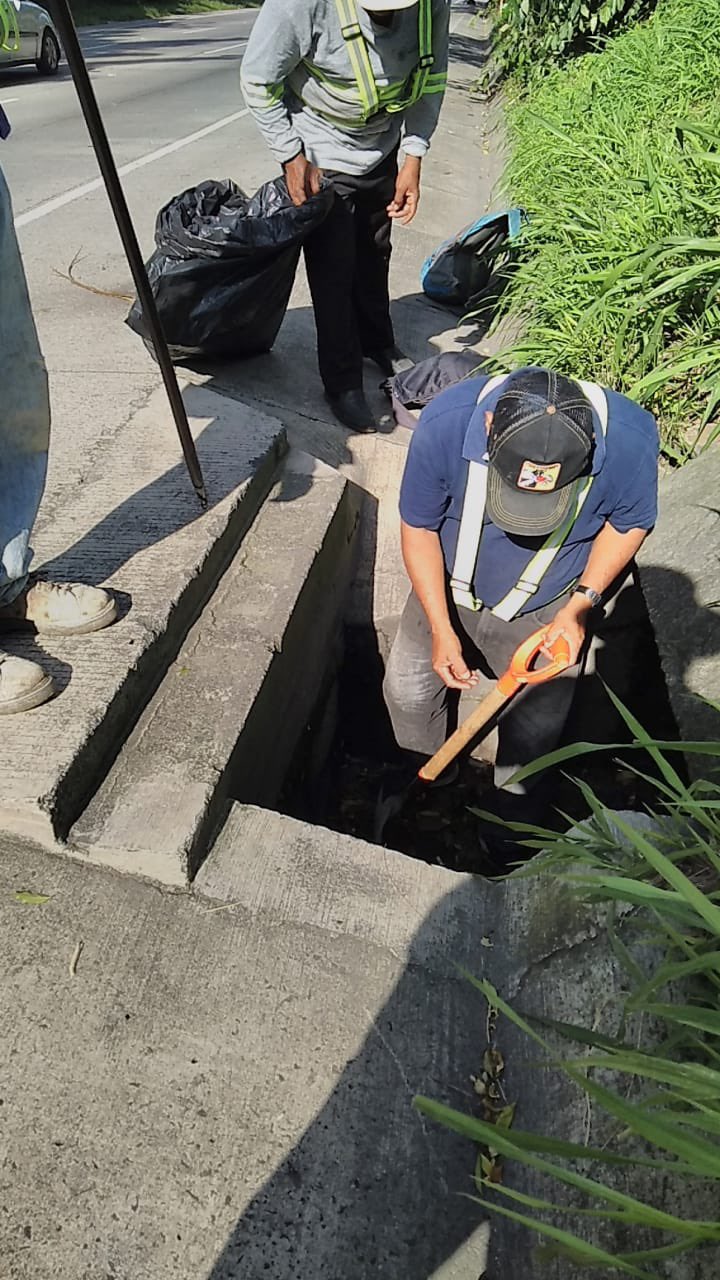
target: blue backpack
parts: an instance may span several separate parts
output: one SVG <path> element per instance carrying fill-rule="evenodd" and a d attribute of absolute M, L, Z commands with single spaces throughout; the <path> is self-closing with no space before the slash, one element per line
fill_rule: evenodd
<path fill-rule="evenodd" d="M 434 301 L 450 306 L 467 309 L 478 301 L 487 288 L 495 269 L 498 255 L 508 241 L 512 242 L 518 236 L 524 215 L 521 209 L 513 208 L 505 211 L 488 214 L 476 220 L 454 236 L 443 242 L 425 262 L 421 270 L 421 284 L 426 295 Z"/>

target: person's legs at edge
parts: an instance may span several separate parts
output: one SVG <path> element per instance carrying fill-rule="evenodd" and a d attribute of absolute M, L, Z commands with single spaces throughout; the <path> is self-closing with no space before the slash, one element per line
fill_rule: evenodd
<path fill-rule="evenodd" d="M 336 197 L 330 213 L 318 229 L 305 242 L 304 253 L 316 324 L 318 359 L 321 377 L 328 395 L 333 397 L 362 387 L 362 352 L 352 298 L 355 263 L 354 204 L 352 192 L 347 189 L 341 176 L 329 175 L 336 189 Z"/>
<path fill-rule="evenodd" d="M 3 365 L 3 393 L 0 408 L 0 608 L 9 605 L 23 592 L 32 555 L 28 542 L 44 489 L 49 442 L 50 416 L 46 373 L 29 304 L 26 283 L 14 229 L 11 201 L 4 177 L 0 169 L 0 349 Z M 0 714 L 31 709 L 46 701 L 53 693 L 52 680 L 37 664 L 0 652 Z"/>
<path fill-rule="evenodd" d="M 10 194 L 0 170 L 0 348 L 3 370 L 0 410 L 0 607 L 10 604 L 25 588 L 32 554 L 29 541 L 44 489 L 47 468 L 50 428 L 50 412 L 46 369 L 40 350 L 14 227 Z"/>
<path fill-rule="evenodd" d="M 4 177 L 0 169 L 0 349 L 3 361 L 3 397 L 0 406 L 0 630 L 13 630 L 26 625 L 37 631 L 66 634 L 98 630 L 116 619 L 116 603 L 102 590 L 82 586 L 66 587 L 48 583 L 29 584 L 28 576 L 32 553 L 30 538 L 45 486 L 50 433 L 50 414 L 47 375 L 31 310 L 26 281 L 13 224 L 11 200 Z M 52 679 L 36 664 L 4 653 L 0 651 L 0 714 L 8 714 L 36 707 L 53 695 Z"/>
<path fill-rule="evenodd" d="M 358 188 L 355 207 L 355 270 L 353 284 L 353 300 L 363 355 L 375 357 L 380 353 L 394 348 L 395 342 L 390 310 L 389 273 L 392 248 L 391 243 L 391 220 L 386 210 L 394 195 L 397 172 L 397 153 L 393 153 L 383 165 Z"/>

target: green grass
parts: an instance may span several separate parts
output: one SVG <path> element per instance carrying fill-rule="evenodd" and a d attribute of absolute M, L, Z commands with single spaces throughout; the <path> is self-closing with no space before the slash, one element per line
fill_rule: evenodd
<path fill-rule="evenodd" d="M 720 399 L 720 19 L 720 0 L 663 0 L 650 20 L 613 38 L 603 50 L 535 79 L 527 93 L 515 87 L 508 109 L 512 154 L 505 180 L 509 197 L 530 215 L 519 264 L 504 303 L 523 324 L 521 338 L 506 355 L 510 364 L 536 363 L 605 383 L 636 398 L 658 415 L 666 454 L 680 462 L 687 457 L 700 430 L 716 416 Z"/>
<path fill-rule="evenodd" d="M 243 4 L 227 0 L 162 0 L 158 3 L 148 3 L 144 0 L 71 0 L 71 8 L 75 22 L 78 27 L 126 21 L 154 20 L 174 15 L 189 15 L 210 12 L 231 10 L 243 7 L 258 7 L 262 0 L 244 0 Z"/>
<path fill-rule="evenodd" d="M 562 1071 L 580 1089 L 613 1136 L 599 1148 L 543 1136 L 522 1130 L 522 1099 L 517 1105 L 517 1126 L 502 1127 L 421 1097 L 414 1102 L 422 1113 L 503 1157 L 507 1166 L 501 1181 L 488 1175 L 496 1159 L 476 1162 L 475 1182 L 482 1207 L 521 1224 L 544 1237 L 543 1256 L 569 1258 L 580 1266 L 650 1280 L 668 1276 L 664 1262 L 720 1242 L 717 1186 L 720 1178 L 720 785 L 703 780 L 686 786 L 672 762 L 671 750 L 702 753 L 716 777 L 720 768 L 720 743 L 655 744 L 615 698 L 638 748 L 651 756 L 658 772 L 657 803 L 652 830 L 640 831 L 609 811 L 583 786 L 592 816 L 577 833 L 546 834 L 532 842 L 547 851 L 519 874 L 551 873 L 557 892 L 564 886 L 608 913 L 608 939 L 630 989 L 618 1028 L 615 1008 L 603 1010 L 591 1028 L 552 1022 L 552 989 L 545 994 L 550 1018 L 524 1020 L 487 981 L 473 981 L 496 1014 L 518 1026 L 542 1051 L 547 1065 Z M 515 1163 L 531 1168 L 547 1189 L 530 1197 L 515 1185 Z M 566 763 L 578 749 L 566 748 L 531 768 L 544 768 L 553 758 Z M 566 1058 L 557 1046 L 572 1045 Z M 643 1175 L 641 1192 L 633 1171 Z"/>

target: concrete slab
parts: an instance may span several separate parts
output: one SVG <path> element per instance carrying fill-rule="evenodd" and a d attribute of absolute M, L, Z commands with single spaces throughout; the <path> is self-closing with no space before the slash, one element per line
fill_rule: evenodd
<path fill-rule="evenodd" d="M 90 461 L 73 498 L 46 516 L 36 544 L 43 574 L 54 579 L 107 585 L 118 594 L 123 613 L 118 625 L 94 636 L 53 640 L 8 633 L 1 642 L 9 652 L 37 660 L 54 675 L 61 693 L 53 702 L 9 722 L 0 742 L 0 827 L 47 842 L 64 836 L 95 788 L 236 549 L 269 490 L 278 462 L 288 447 L 284 430 L 276 420 L 202 387 L 189 386 L 183 393 L 209 493 L 209 509 L 203 513 L 188 480 L 164 391 L 156 391 L 130 419 L 121 435 Z"/>
<path fill-rule="evenodd" d="M 718 561 L 720 557 L 720 510 L 716 496 L 720 488 L 720 454 L 714 450 L 663 479 L 660 488 L 659 519 L 639 558 L 640 581 L 654 630 L 669 697 L 681 737 L 686 740 L 720 740 L 720 714 L 711 702 L 720 702 L 720 592 L 718 585 Z M 707 758 L 687 756 L 689 768 L 696 776 L 707 776 Z"/>
<path fill-rule="evenodd" d="M 198 867 L 225 810 L 228 795 L 242 795 L 270 805 L 277 799 L 292 757 L 320 693 L 337 664 L 345 596 L 352 569 L 358 505 L 347 481 L 326 465 L 294 450 L 289 454 L 267 499 L 219 586 L 185 640 L 178 655 L 90 805 L 70 833 L 68 850 L 97 862 L 173 884 L 185 884 Z"/>
<path fill-rule="evenodd" d="M 480 1070 L 486 1039 L 486 1007 L 459 968 L 487 977 L 523 1012 L 570 1019 L 620 1017 L 618 973 L 594 922 L 553 881 L 488 884 L 253 808 L 238 806 L 198 880 L 199 894 L 173 893 L 0 836 L 0 965 L 5 976 L 0 1070 L 3 1159 L 0 1169 L 0 1255 L 6 1280 L 265 1280 L 478 1280 L 503 1275 L 530 1280 L 579 1280 L 576 1267 L 537 1260 L 534 1236 L 493 1218 L 489 1266 L 487 1212 L 472 1202 L 473 1145 L 420 1119 L 410 1104 L 417 1091 L 471 1112 L 476 1104 L 470 1077 Z M 600 1121 L 553 1071 L 538 1071 L 539 1050 L 501 1019 L 498 1030 L 508 1097 L 518 1102 L 516 1124 L 572 1140 L 604 1140 Z M 511 1187 L 542 1197 L 548 1189 L 513 1167 L 505 1173 Z M 704 1253 L 701 1266 L 673 1263 L 672 1280 L 699 1280 L 709 1274 Z M 15 899 L 22 888 L 49 895 L 46 903 L 28 907 Z M 637 1169 L 629 1190 L 640 1191 Z"/>

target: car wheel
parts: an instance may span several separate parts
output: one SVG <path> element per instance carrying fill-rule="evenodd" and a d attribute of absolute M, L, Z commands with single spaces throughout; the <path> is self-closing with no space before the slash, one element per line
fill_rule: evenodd
<path fill-rule="evenodd" d="M 40 55 L 36 63 L 37 69 L 40 74 L 46 76 L 52 76 L 57 74 L 60 62 L 60 48 L 56 37 L 50 29 L 46 28 L 43 32 Z"/>

